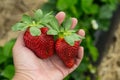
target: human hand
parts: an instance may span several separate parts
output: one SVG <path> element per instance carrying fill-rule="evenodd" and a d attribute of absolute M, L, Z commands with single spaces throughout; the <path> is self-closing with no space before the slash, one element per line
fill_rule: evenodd
<path fill-rule="evenodd" d="M 75 67 L 70 68 L 70 69 L 66 67 L 57 55 L 55 54 L 51 57 L 47 59 L 41 59 L 36 56 L 32 51 L 25 46 L 23 39 L 24 32 L 22 32 L 17 39 L 17 40 L 13 48 L 13 56 L 15 68 L 15 75 L 13 79 L 14 80 L 61 80 L 77 68 L 81 61 L 83 57 L 84 52 L 83 47 L 80 46 L 79 48 L 79 52 L 77 57 L 76 58 L 76 62 L 74 66 Z M 58 19 L 58 21 L 60 25 L 63 21 L 65 17 L 65 13 L 63 12 L 59 12 L 56 16 L 57 21 Z M 77 22 L 77 19 L 76 18 L 72 18 L 72 22 L 71 29 L 72 29 L 76 26 Z M 78 31 L 78 33 L 80 36 L 84 36 L 85 34 L 84 29 L 83 31 L 82 29 Z"/>

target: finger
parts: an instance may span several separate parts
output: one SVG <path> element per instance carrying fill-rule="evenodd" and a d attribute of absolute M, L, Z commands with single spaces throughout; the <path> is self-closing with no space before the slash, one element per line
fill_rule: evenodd
<path fill-rule="evenodd" d="M 75 60 L 75 66 L 74 64 L 73 68 L 69 69 L 69 73 L 70 73 L 76 69 L 78 67 L 82 60 L 84 53 L 84 48 L 83 47 L 79 47 L 78 54 Z"/>
<path fill-rule="evenodd" d="M 83 37 L 85 36 L 85 31 L 82 29 L 81 28 L 78 32 L 79 35 Z"/>
<path fill-rule="evenodd" d="M 78 56 L 77 57 L 78 59 L 82 59 L 83 58 L 84 48 L 81 46 L 80 45 L 78 52 Z"/>
<path fill-rule="evenodd" d="M 56 19 L 57 19 L 59 24 L 60 24 L 64 21 L 65 15 L 65 13 L 64 12 L 60 12 L 56 15 Z"/>
<path fill-rule="evenodd" d="M 13 52 L 17 52 L 20 48 L 21 50 L 21 47 L 25 47 L 25 45 L 23 39 L 24 32 L 21 32 L 18 37 L 13 48 Z"/>
<path fill-rule="evenodd" d="M 19 53 L 23 54 L 22 55 L 26 54 L 27 51 L 27 53 L 31 53 L 33 52 L 25 46 L 23 36 L 24 36 L 24 32 L 21 32 L 19 35 L 13 48 L 13 55 L 14 53 L 13 57 L 14 56 Z M 31 55 L 31 54 L 27 54 L 28 56 Z M 32 55 L 33 55 L 34 54 L 32 54 Z"/>
<path fill-rule="evenodd" d="M 76 18 L 72 18 L 72 22 L 71 29 L 74 29 L 77 24 L 78 20 Z"/>
<path fill-rule="evenodd" d="M 24 43 L 23 38 L 24 32 L 21 32 L 19 35 L 15 44 L 15 46 L 24 46 Z"/>
<path fill-rule="evenodd" d="M 78 34 L 82 37 L 86 36 L 85 35 L 85 31 L 82 29 L 81 28 L 78 32 Z M 80 41 L 81 44 L 82 40 L 82 38 Z"/>
<path fill-rule="evenodd" d="M 78 55 L 76 59 L 76 65 L 79 66 L 79 65 L 82 60 L 84 53 L 84 48 L 83 47 L 79 47 Z"/>

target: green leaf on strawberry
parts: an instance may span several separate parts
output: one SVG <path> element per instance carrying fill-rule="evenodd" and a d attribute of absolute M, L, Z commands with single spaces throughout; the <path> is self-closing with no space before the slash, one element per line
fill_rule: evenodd
<path fill-rule="evenodd" d="M 37 21 L 38 21 L 43 17 L 43 13 L 42 10 L 39 9 L 35 11 L 33 18 L 34 19 Z"/>
<path fill-rule="evenodd" d="M 70 28 L 72 24 L 72 19 L 70 18 L 68 19 L 63 23 L 63 28 L 64 26 L 65 30 L 70 30 Z"/>
<path fill-rule="evenodd" d="M 19 23 L 21 22 L 17 23 L 16 24 L 12 26 L 12 30 L 15 31 L 22 30 L 23 31 L 25 29 L 26 25 L 25 23 Z"/>
<path fill-rule="evenodd" d="M 83 39 L 85 38 L 83 37 L 82 37 L 79 35 L 75 33 L 72 33 L 71 35 L 74 39 L 76 41 Z"/>
<path fill-rule="evenodd" d="M 22 22 L 28 24 L 32 23 L 32 21 L 31 17 L 25 14 L 22 16 Z"/>
<path fill-rule="evenodd" d="M 40 29 L 40 28 L 45 27 L 47 27 L 46 25 L 49 25 L 50 21 L 53 20 L 54 16 L 53 17 L 52 12 L 50 12 L 46 14 L 43 13 L 42 10 L 39 9 L 35 11 L 33 16 L 32 17 L 26 14 L 23 15 L 21 21 L 12 26 L 12 30 L 16 31 L 20 30 L 23 31 L 29 28 L 30 28 L 30 32 L 32 36 L 39 36 L 41 34 Z M 50 31 L 48 32 L 52 34 L 54 33 Z M 54 34 L 55 34 L 57 33 L 53 30 L 51 30 L 55 32 Z M 50 28 L 50 26 L 48 27 L 49 28 Z"/>
<path fill-rule="evenodd" d="M 50 24 L 52 28 L 53 29 L 59 32 L 59 24 L 56 18 L 54 16 L 50 22 Z"/>
<path fill-rule="evenodd" d="M 81 38 L 78 34 L 74 33 L 70 33 L 72 34 L 64 37 L 66 42 L 72 46 L 73 46 L 75 41 L 79 41 Z"/>
<path fill-rule="evenodd" d="M 70 36 L 65 36 L 64 38 L 66 42 L 72 46 L 74 45 L 74 38 Z"/>
<path fill-rule="evenodd" d="M 51 16 L 52 12 L 50 12 L 46 14 L 46 16 L 45 14 L 43 18 L 41 18 L 41 23 L 44 23 L 42 24 L 50 22 L 53 18 L 54 16 L 52 14 Z"/>
<path fill-rule="evenodd" d="M 54 19 L 50 22 L 50 24 L 52 28 L 51 32 L 49 32 L 49 34 L 56 35 L 58 35 L 58 38 L 64 38 L 67 43 L 72 46 L 74 45 L 75 41 L 79 41 L 85 37 L 82 37 L 76 33 L 76 30 L 70 28 L 72 24 L 72 19 L 70 18 L 66 19 L 62 25 L 60 26 L 56 18 L 52 18 Z M 54 32 L 55 32 L 55 33 L 54 34 Z"/>
<path fill-rule="evenodd" d="M 31 35 L 34 36 L 39 36 L 41 33 L 42 32 L 38 29 L 40 28 L 35 27 L 31 27 L 30 30 Z"/>
<path fill-rule="evenodd" d="M 53 35 L 57 35 L 59 33 L 55 30 L 53 29 L 49 29 L 51 30 L 48 30 L 47 34 Z"/>

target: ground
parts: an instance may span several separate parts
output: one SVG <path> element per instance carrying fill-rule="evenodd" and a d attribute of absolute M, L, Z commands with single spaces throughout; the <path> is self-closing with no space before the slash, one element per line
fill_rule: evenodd
<path fill-rule="evenodd" d="M 120 24 L 119 22 L 118 29 L 115 31 L 114 36 L 116 40 L 110 45 L 111 46 L 107 49 L 108 50 L 103 53 L 106 54 L 103 58 L 100 65 L 99 64 L 98 70 L 98 74 L 100 78 L 100 80 L 120 80 L 120 39 L 119 41 L 120 37 Z"/>
<path fill-rule="evenodd" d="M 1 17 L 0 22 L 0 46 L 3 46 L 5 43 L 6 42 L 10 40 L 12 38 L 14 38 L 18 36 L 19 32 L 15 32 L 11 31 L 11 26 L 17 22 L 19 20 L 20 20 L 21 17 L 23 13 L 29 13 L 30 15 L 32 9 L 33 10 L 39 8 L 40 8 L 40 6 L 44 3 L 48 1 L 46 0 L 0 0 L 0 19 Z"/>

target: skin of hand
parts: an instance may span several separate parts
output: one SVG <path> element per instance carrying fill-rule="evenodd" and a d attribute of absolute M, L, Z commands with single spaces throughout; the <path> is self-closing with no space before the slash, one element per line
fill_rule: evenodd
<path fill-rule="evenodd" d="M 24 32 L 22 32 L 18 37 L 16 42 L 13 48 L 13 57 L 15 69 L 15 74 L 13 78 L 13 80 L 60 80 L 64 79 L 64 78 L 78 67 L 83 57 L 84 51 L 84 49 L 81 45 L 79 48 L 79 52 L 77 57 L 76 58 L 76 62 L 74 66 L 75 67 L 70 68 L 70 69 L 66 67 L 56 54 L 55 54 L 51 57 L 47 59 L 41 59 L 36 56 L 32 51 L 25 46 L 23 39 Z M 58 21 L 60 25 L 63 21 L 65 17 L 65 13 L 63 12 L 59 12 L 56 16 L 57 21 L 58 19 Z M 72 18 L 72 22 L 71 29 L 72 29 L 76 26 L 77 22 L 77 19 L 76 18 Z M 78 32 L 79 35 L 84 36 L 85 36 L 85 34 L 84 30 L 80 29 Z"/>

